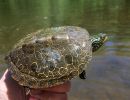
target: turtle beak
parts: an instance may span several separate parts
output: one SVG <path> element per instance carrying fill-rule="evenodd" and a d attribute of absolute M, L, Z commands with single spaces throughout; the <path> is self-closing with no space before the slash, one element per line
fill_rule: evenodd
<path fill-rule="evenodd" d="M 105 36 L 103 42 L 105 42 L 108 38 L 109 37 Z"/>
<path fill-rule="evenodd" d="M 108 38 L 107 35 L 103 33 L 100 33 L 100 35 L 104 43 Z"/>

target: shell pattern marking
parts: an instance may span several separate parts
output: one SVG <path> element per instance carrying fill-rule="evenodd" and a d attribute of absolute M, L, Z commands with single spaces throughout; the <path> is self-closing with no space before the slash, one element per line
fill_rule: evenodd
<path fill-rule="evenodd" d="M 19 84 L 33 88 L 49 87 L 64 83 L 64 82 L 73 78 L 74 77 L 79 75 L 87 65 L 91 59 L 92 56 L 91 43 L 88 32 L 85 30 L 81 28 L 72 26 L 66 26 L 68 27 L 64 27 L 50 28 L 45 30 L 41 30 L 35 33 L 29 35 L 23 39 L 17 44 L 8 57 L 8 61 L 12 75 L 13 78 L 19 82 Z"/>

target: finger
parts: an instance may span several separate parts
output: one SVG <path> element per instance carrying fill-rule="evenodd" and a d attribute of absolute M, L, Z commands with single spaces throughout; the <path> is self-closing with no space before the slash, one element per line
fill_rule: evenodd
<path fill-rule="evenodd" d="M 36 89 L 31 89 L 31 93 L 30 91 L 31 95 L 35 95 L 40 94 L 44 91 L 54 92 L 59 93 L 64 93 L 65 91 L 65 93 L 70 91 L 70 89 L 71 85 L 69 81 L 67 82 L 66 82 L 63 84 L 52 87 L 48 88 Z"/>
<path fill-rule="evenodd" d="M 68 81 L 63 84 L 52 87 L 43 89 L 44 91 L 57 92 L 61 92 L 59 93 L 64 92 L 69 92 L 70 90 L 71 85 L 70 81 Z"/>
<path fill-rule="evenodd" d="M 38 98 L 31 96 L 30 95 L 29 100 L 38 100 Z"/>
<path fill-rule="evenodd" d="M 31 89 L 30 91 L 30 95 L 35 95 L 42 94 L 43 90 L 37 89 Z"/>
<path fill-rule="evenodd" d="M 43 92 L 43 94 L 39 95 L 37 95 L 33 96 L 37 99 L 35 100 L 67 100 L 67 94 L 65 93 L 61 93 L 47 92 Z"/>

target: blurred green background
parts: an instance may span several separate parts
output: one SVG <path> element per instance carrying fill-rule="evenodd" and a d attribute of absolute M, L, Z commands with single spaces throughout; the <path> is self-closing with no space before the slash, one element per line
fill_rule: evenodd
<path fill-rule="evenodd" d="M 100 50 L 93 54 L 93 59 L 88 68 L 87 69 L 87 80 L 82 80 L 77 78 L 72 80 L 72 88 L 69 94 L 69 100 L 130 100 L 130 94 L 129 96 L 130 90 L 130 0 L 0 0 L 0 77 L 4 71 L 7 67 L 4 61 L 4 57 L 11 49 L 15 43 L 23 37 L 30 33 L 42 28 L 51 27 L 71 25 L 78 26 L 82 27 L 87 29 L 91 35 L 96 34 L 100 32 L 104 32 L 108 35 L 109 39 L 105 44 Z"/>

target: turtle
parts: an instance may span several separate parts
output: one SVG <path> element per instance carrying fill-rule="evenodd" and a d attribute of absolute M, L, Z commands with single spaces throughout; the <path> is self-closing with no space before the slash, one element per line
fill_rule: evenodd
<path fill-rule="evenodd" d="M 83 28 L 75 26 L 63 26 L 59 27 L 54 27 L 43 29 L 41 29 L 36 32 L 29 34 L 20 40 L 13 48 L 5 58 L 6 61 L 10 72 L 13 79 L 17 81 L 19 85 L 21 85 L 27 88 L 46 88 L 62 84 L 67 81 L 68 81 L 77 76 L 78 76 L 82 79 L 86 79 L 86 74 L 85 69 L 88 65 L 92 58 L 92 52 L 94 52 L 98 50 L 104 43 L 107 37 L 106 34 L 101 33 L 95 36 L 90 36 L 87 30 Z"/>

